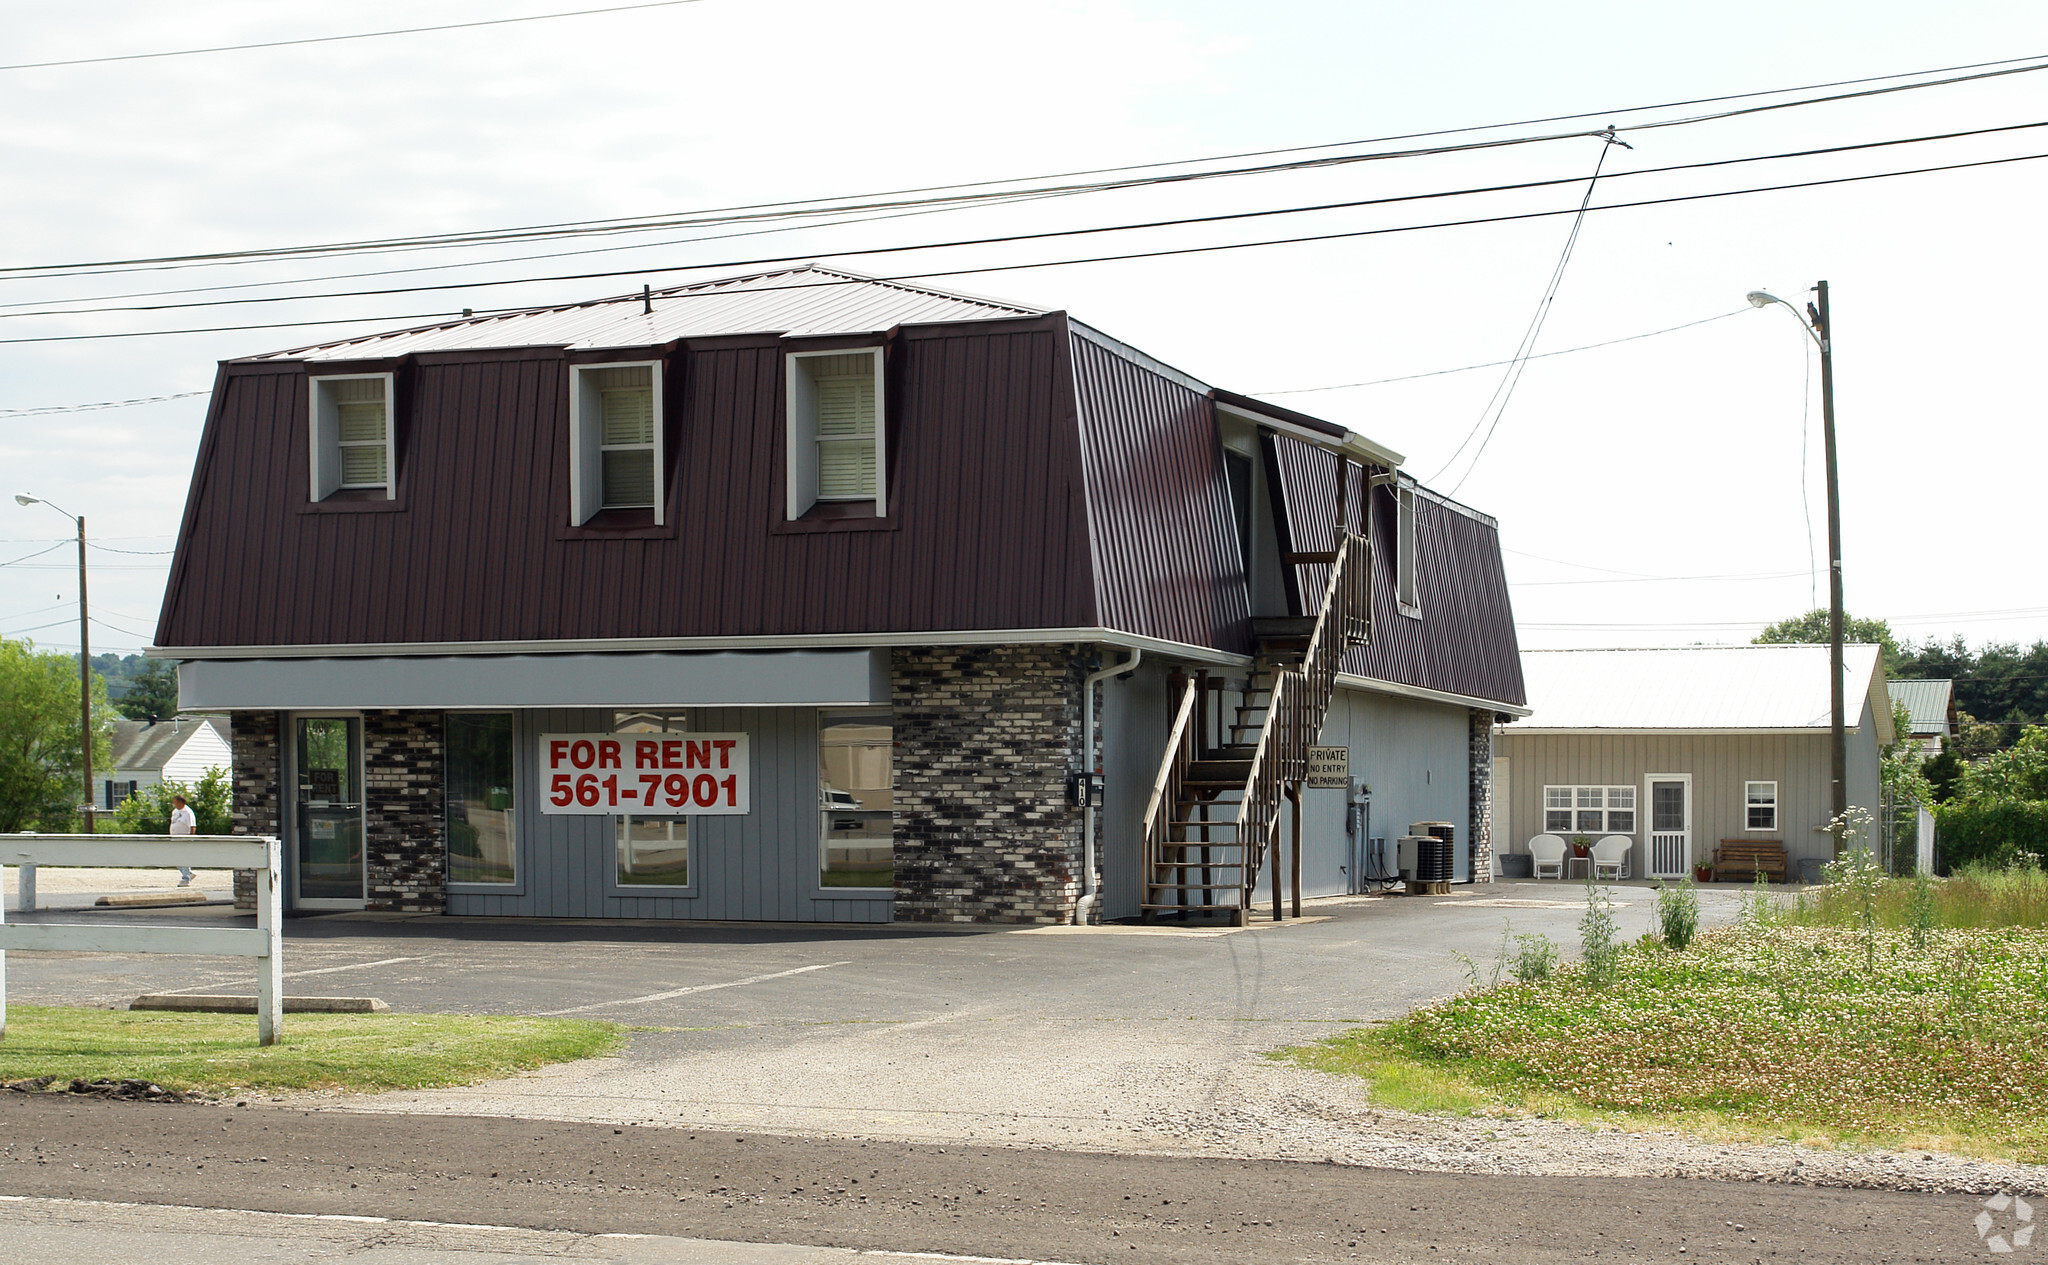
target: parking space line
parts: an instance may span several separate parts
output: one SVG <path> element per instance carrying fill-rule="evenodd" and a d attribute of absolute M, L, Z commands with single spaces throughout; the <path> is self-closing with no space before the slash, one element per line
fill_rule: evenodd
<path fill-rule="evenodd" d="M 616 1006 L 631 1005 L 670 999 L 696 993 L 742 986 L 850 964 L 850 960 L 830 963 L 817 964 L 725 982 L 684 987 L 651 994 L 590 1004 L 540 1013 L 544 1018 L 579 1013 Z"/>
<path fill-rule="evenodd" d="M 335 966 L 284 972 L 282 977 L 287 979 L 349 971 L 422 960 L 420 956 L 407 956 Z M 218 986 L 219 980 L 213 982 L 172 990 L 158 990 L 157 995 L 172 996 L 209 990 Z M 222 978 L 238 978 L 223 974 Z"/>

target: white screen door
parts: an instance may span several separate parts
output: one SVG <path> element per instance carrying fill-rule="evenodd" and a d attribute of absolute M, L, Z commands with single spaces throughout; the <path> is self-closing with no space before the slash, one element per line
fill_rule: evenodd
<path fill-rule="evenodd" d="M 1689 774 L 1675 775 L 1649 775 L 1645 780 L 1649 814 L 1649 868 L 1651 876 L 1659 878 L 1684 878 L 1689 872 L 1691 855 L 1690 822 L 1691 778 Z"/>

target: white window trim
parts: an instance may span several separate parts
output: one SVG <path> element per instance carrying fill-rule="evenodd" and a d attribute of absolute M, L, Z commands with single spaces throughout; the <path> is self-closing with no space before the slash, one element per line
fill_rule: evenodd
<path fill-rule="evenodd" d="M 1406 482 L 1396 484 L 1394 490 L 1396 505 L 1396 594 L 1397 612 L 1404 616 L 1419 618 L 1422 612 L 1419 600 L 1419 547 L 1415 488 Z"/>
<path fill-rule="evenodd" d="M 1782 807 L 1779 796 L 1779 783 L 1774 780 L 1745 780 L 1744 787 L 1742 809 L 1745 831 L 1756 833 L 1779 833 Z M 1767 826 L 1753 826 L 1749 824 L 1750 788 L 1756 786 L 1769 786 L 1771 790 L 1771 801 L 1772 823 Z"/>
<path fill-rule="evenodd" d="M 1580 834 L 1599 836 L 1614 834 L 1633 836 L 1641 833 L 1643 826 L 1642 799 L 1639 788 L 1624 784 L 1602 785 L 1547 784 L 1543 786 L 1539 804 L 1539 820 L 1543 823 L 1544 833 L 1571 835 Z M 1577 827 L 1578 793 L 1582 790 L 1599 790 L 1601 794 L 1603 828 L 1596 830 L 1582 830 Z M 1573 827 L 1560 831 L 1549 827 L 1548 814 L 1552 811 L 1570 811 L 1573 815 Z M 1553 810 L 1548 802 L 1552 790 L 1567 790 L 1573 802 L 1568 810 Z M 1634 822 L 1632 829 L 1624 830 L 1613 828 L 1610 823 L 1612 815 L 1618 812 L 1629 812 Z M 1612 791 L 1631 791 L 1632 808 L 1620 809 L 1611 806 Z"/>
<path fill-rule="evenodd" d="M 601 414 L 597 410 L 596 388 L 585 386 L 584 375 L 593 371 L 649 367 L 652 396 L 654 474 L 653 523 L 663 526 L 667 496 L 663 362 L 659 360 L 593 362 L 570 366 L 569 414 L 570 523 L 582 527 L 602 509 Z"/>
<path fill-rule="evenodd" d="M 314 502 L 324 501 L 338 491 L 383 489 L 386 499 L 392 499 L 395 486 L 395 372 L 363 374 L 309 376 L 309 497 Z M 358 380 L 380 380 L 384 383 L 385 453 L 385 480 L 382 484 L 345 485 L 341 484 L 338 415 L 332 404 L 323 405 L 323 384 Z"/>
<path fill-rule="evenodd" d="M 799 520 L 819 502 L 815 391 L 810 378 L 798 365 L 799 360 L 819 357 L 870 354 L 874 374 L 876 483 L 873 501 L 877 518 L 887 516 L 887 407 L 884 379 L 884 347 L 877 345 L 808 351 L 789 351 L 785 357 L 786 393 L 786 520 Z M 856 504 L 868 499 L 863 498 L 832 499 L 831 503 Z"/>

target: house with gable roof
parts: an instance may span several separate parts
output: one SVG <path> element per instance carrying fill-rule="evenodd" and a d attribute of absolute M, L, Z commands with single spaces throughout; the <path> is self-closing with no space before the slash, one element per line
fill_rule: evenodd
<path fill-rule="evenodd" d="M 1500 835 L 1524 853 L 1532 836 L 1627 836 L 1632 877 L 1682 878 L 1726 844 L 1782 844 L 1792 878 L 1834 857 L 1831 733 L 1830 648 L 1826 645 L 1776 644 L 1670 648 L 1528 651 L 1521 655 L 1532 715 L 1501 728 L 1497 737 Z M 1847 802 L 1876 816 L 1880 808 L 1880 753 L 1895 738 L 1879 646 L 1845 646 Z"/>

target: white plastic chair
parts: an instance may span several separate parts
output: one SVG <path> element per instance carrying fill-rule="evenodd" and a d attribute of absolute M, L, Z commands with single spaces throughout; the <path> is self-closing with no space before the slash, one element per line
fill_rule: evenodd
<path fill-rule="evenodd" d="M 1554 871 L 1554 876 L 1560 880 L 1564 878 L 1565 857 L 1568 846 L 1562 838 L 1549 834 L 1541 834 L 1529 840 L 1529 848 L 1533 861 L 1532 873 L 1535 878 L 1542 878 L 1544 869 L 1548 868 Z"/>
<path fill-rule="evenodd" d="M 1592 869 L 1596 879 L 1602 877 L 1604 871 L 1609 871 L 1612 878 L 1619 880 L 1627 877 L 1629 854 L 1633 844 L 1632 837 L 1621 835 L 1609 835 L 1598 840 L 1591 849 Z"/>

